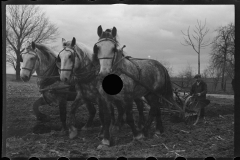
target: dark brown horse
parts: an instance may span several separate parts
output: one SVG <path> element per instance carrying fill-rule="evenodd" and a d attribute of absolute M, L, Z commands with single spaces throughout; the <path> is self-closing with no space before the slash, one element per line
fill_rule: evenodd
<path fill-rule="evenodd" d="M 159 97 L 160 96 L 169 101 L 173 103 L 173 92 L 171 84 L 169 75 L 165 67 L 159 62 L 155 60 L 149 59 L 137 59 L 126 57 L 116 48 L 119 47 L 119 43 L 117 39 L 117 30 L 114 26 L 113 29 L 107 29 L 104 33 L 101 26 L 99 26 L 97 31 L 99 38 L 98 42 L 94 46 L 94 58 L 100 61 L 100 69 L 99 76 L 103 78 L 110 74 L 117 74 L 122 79 L 123 83 L 123 88 L 119 94 L 115 95 L 108 95 L 103 89 L 100 82 L 97 86 L 102 100 L 104 104 L 103 109 L 104 113 L 104 117 L 110 117 L 110 104 L 113 103 L 117 105 L 122 106 L 126 112 L 126 118 L 127 124 L 131 127 L 133 134 L 134 138 L 139 139 L 143 137 L 143 135 L 148 136 L 148 131 L 155 117 L 156 119 L 156 134 L 161 134 L 164 130 L 162 123 L 160 107 L 162 104 Z M 133 99 L 142 97 L 143 95 L 151 107 L 149 114 L 148 119 L 142 131 L 138 131 L 134 123 L 132 112 L 132 105 Z M 109 127 L 111 122 L 111 118 L 105 118 L 104 121 L 105 126 L 104 131 L 104 137 L 102 143 L 99 147 L 106 146 L 110 146 L 110 136 Z M 109 83 L 109 87 L 114 87 L 114 83 L 113 86 Z"/>
<path fill-rule="evenodd" d="M 60 77 L 61 81 L 66 82 L 72 81 L 73 78 L 76 85 L 75 85 L 77 96 L 74 102 L 71 107 L 70 118 L 70 138 L 74 138 L 77 134 L 77 130 L 75 126 L 75 112 L 79 105 L 85 103 L 85 101 L 92 101 L 97 104 L 98 104 L 99 108 L 99 116 L 103 126 L 99 136 L 101 136 L 103 132 L 105 124 L 104 125 L 105 120 L 103 119 L 109 118 L 114 120 L 114 113 L 112 105 L 111 108 L 111 114 L 107 117 L 104 116 L 102 108 L 103 105 L 101 99 L 99 99 L 100 96 L 96 86 L 98 82 L 97 76 L 99 71 L 99 62 L 97 61 L 93 62 L 93 54 L 92 49 L 84 44 L 79 42 L 77 43 L 75 38 L 71 41 L 67 41 L 64 39 L 62 39 L 63 50 L 59 54 L 58 61 L 61 61 L 61 69 Z M 136 99 L 135 101 L 137 105 L 139 112 L 140 117 L 139 124 L 143 124 L 144 120 L 143 109 L 143 103 L 140 99 Z M 118 111 L 118 117 L 117 124 L 120 128 L 121 124 L 122 126 L 124 110 L 116 104 Z"/>
<path fill-rule="evenodd" d="M 69 89 L 69 86 L 60 81 L 58 69 L 56 65 L 56 55 L 58 54 L 53 52 L 50 48 L 45 45 L 32 42 L 27 45 L 25 49 L 25 52 L 21 55 L 23 66 L 20 74 L 21 78 L 24 82 L 28 82 L 35 71 L 36 71 L 38 78 L 38 86 L 42 94 L 42 96 L 33 103 L 33 109 L 34 113 L 39 121 L 45 121 L 49 120 L 49 117 L 39 111 L 39 107 L 43 105 L 49 104 L 54 105 L 59 105 L 60 117 L 61 123 L 62 121 L 62 126 L 63 130 L 67 131 L 66 122 L 66 111 L 67 101 L 71 101 L 75 100 L 76 95 L 74 86 Z M 88 110 L 90 115 L 85 127 L 91 126 L 94 117 L 96 112 L 96 110 L 91 102 L 86 101 L 86 106 Z"/>

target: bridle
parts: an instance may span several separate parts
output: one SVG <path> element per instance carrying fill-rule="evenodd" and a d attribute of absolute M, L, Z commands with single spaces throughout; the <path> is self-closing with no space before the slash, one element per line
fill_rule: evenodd
<path fill-rule="evenodd" d="M 37 55 L 36 51 L 33 51 L 33 53 L 29 52 L 21 53 L 20 56 L 22 56 L 22 54 L 29 54 L 33 55 L 37 58 L 36 61 L 38 60 L 39 62 L 39 57 Z M 46 70 L 41 76 L 37 76 L 41 78 L 46 77 L 44 76 L 47 72 L 48 71 L 57 63 L 54 63 L 47 69 Z M 22 67 L 22 69 L 24 69 L 30 71 L 29 78 L 32 74 L 33 69 L 34 71 L 35 64 L 32 69 L 31 67 L 31 69 L 26 67 Z M 53 76 L 51 77 L 55 77 L 57 76 Z M 36 54 L 33 54 L 34 53 Z"/>
<path fill-rule="evenodd" d="M 113 68 L 120 62 L 124 59 L 127 58 L 127 57 L 122 54 L 123 56 L 121 59 L 116 62 L 115 61 L 117 60 L 117 56 L 116 55 L 118 52 L 117 46 L 117 42 L 114 40 L 110 38 L 102 38 L 104 39 L 100 39 L 94 46 L 95 47 L 97 47 L 97 44 L 103 41 L 109 41 L 113 42 L 115 46 L 114 51 L 114 56 L 112 57 L 108 57 L 98 58 L 99 60 L 104 59 L 111 59 L 112 61 L 110 72 L 112 73 L 113 72 Z M 127 47 L 125 45 L 119 50 L 123 50 L 124 47 Z M 96 52 L 95 50 L 94 48 L 94 52 Z"/>
<path fill-rule="evenodd" d="M 76 52 L 77 51 L 73 48 L 70 48 L 73 50 L 67 50 L 67 47 L 65 47 L 59 52 L 58 56 L 58 60 L 60 60 L 60 56 L 59 58 L 60 54 L 64 51 L 67 51 L 71 53 L 71 59 L 73 63 L 73 64 L 71 69 L 63 69 L 65 68 L 61 69 L 63 68 L 59 69 L 61 71 L 70 71 L 71 72 L 70 76 L 71 78 L 73 73 L 74 73 L 73 69 L 74 70 L 75 63 L 75 59 L 76 55 L 80 60 L 80 58 Z"/>
<path fill-rule="evenodd" d="M 109 41 L 113 42 L 115 46 L 114 49 L 114 56 L 112 57 L 108 57 L 98 58 L 99 60 L 106 59 L 111 59 L 112 60 L 111 69 L 111 71 L 114 65 L 114 61 L 115 63 L 117 56 L 116 58 L 117 48 L 117 42 L 114 40 L 110 38 L 102 38 L 104 39 L 100 39 L 97 43 L 95 43 L 94 47 L 97 47 L 97 44 L 103 41 Z"/>
<path fill-rule="evenodd" d="M 26 53 L 21 53 L 20 56 L 22 56 L 24 54 L 29 54 L 34 55 L 34 58 L 38 58 L 35 60 L 39 60 L 39 59 L 36 53 L 34 52 L 36 54 L 34 54 L 30 52 L 24 52 Z M 35 65 L 34 64 L 33 68 L 22 67 L 22 69 L 24 69 L 30 71 L 29 77 L 31 75 Z"/>

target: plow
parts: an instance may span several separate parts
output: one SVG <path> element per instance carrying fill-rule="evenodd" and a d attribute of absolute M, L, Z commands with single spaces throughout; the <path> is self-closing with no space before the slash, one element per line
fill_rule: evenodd
<path fill-rule="evenodd" d="M 195 125 L 197 124 L 199 119 L 200 113 L 200 109 L 196 103 L 194 103 L 195 99 L 194 96 L 191 96 L 184 91 L 184 95 L 180 95 L 182 90 L 178 90 L 176 87 L 174 90 L 173 88 L 173 93 L 174 101 L 172 102 L 169 101 L 160 95 L 156 94 L 154 94 L 158 97 L 162 104 L 160 107 L 162 113 L 176 116 L 186 123 L 186 124 Z M 73 90 L 68 89 L 74 86 L 70 85 L 62 85 L 57 87 L 53 85 L 51 85 L 39 90 L 40 93 L 44 92 L 48 92 L 58 94 L 66 93 L 67 94 L 71 94 L 72 98 L 76 97 L 77 93 Z M 144 105 L 145 112 L 149 112 L 150 107 L 147 101 L 143 98 L 142 97 L 142 101 L 147 105 Z M 133 110 L 134 111 L 138 110 L 137 109 L 134 105 Z M 141 82 L 138 83 L 142 86 Z M 177 84 L 173 82 L 170 83 L 174 83 L 176 86 Z M 98 105 L 93 102 L 92 101 L 93 104 Z M 49 102 L 48 105 L 52 105 Z M 145 88 L 146 86 L 143 85 Z M 129 75 L 127 76 L 132 76 L 130 75 Z M 138 81 L 137 78 L 136 81 Z"/>

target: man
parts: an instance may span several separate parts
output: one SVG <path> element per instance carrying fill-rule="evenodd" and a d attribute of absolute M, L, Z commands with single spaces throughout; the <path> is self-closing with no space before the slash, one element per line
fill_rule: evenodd
<path fill-rule="evenodd" d="M 192 86 L 190 91 L 190 95 L 194 97 L 196 102 L 195 104 L 198 105 L 199 108 L 201 108 L 200 115 L 200 119 L 204 119 L 205 110 L 204 107 L 208 105 L 210 102 L 210 101 L 206 99 L 207 88 L 207 84 L 201 79 L 201 75 L 200 74 L 196 74 L 194 78 L 196 81 Z"/>

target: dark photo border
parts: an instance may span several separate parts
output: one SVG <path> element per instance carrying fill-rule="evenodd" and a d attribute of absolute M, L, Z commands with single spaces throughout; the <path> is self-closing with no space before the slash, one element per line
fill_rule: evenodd
<path fill-rule="evenodd" d="M 9 0 L 1 2 L 2 14 L 2 157 L 6 157 L 6 60 L 6 31 L 5 33 L 6 25 L 6 5 L 13 4 L 34 4 L 38 5 L 43 4 L 50 5 L 59 4 L 63 5 L 76 4 L 78 5 L 85 4 L 89 5 L 114 4 L 120 3 L 125 4 L 138 4 L 145 5 L 143 4 L 154 5 L 211 5 L 235 5 L 235 16 L 236 40 L 235 38 L 236 53 L 240 51 L 240 36 L 239 30 L 240 26 L 240 21 L 239 17 L 240 13 L 240 0 L 84 0 L 78 1 L 74 0 Z M 235 95 L 234 102 L 235 103 L 234 108 L 234 121 L 235 119 L 234 126 L 234 157 L 228 157 L 230 158 L 239 157 L 240 155 L 240 104 L 239 100 L 240 94 L 239 90 L 240 84 L 236 83 Z M 239 54 L 235 55 L 235 81 L 238 82 L 240 81 L 240 64 Z"/>

